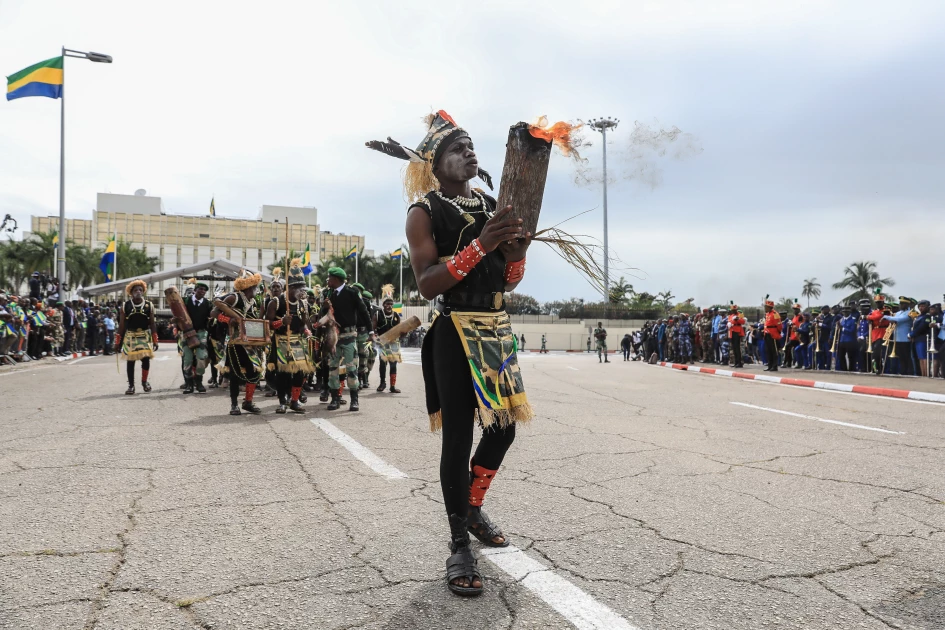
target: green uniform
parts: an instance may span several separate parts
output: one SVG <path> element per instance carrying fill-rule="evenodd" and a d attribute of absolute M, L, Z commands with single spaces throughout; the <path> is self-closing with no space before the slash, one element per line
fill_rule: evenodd
<path fill-rule="evenodd" d="M 596 341 L 596 349 L 599 357 L 606 355 L 607 349 L 606 339 L 607 331 L 603 328 L 595 328 L 594 333 L 594 337 Z"/>

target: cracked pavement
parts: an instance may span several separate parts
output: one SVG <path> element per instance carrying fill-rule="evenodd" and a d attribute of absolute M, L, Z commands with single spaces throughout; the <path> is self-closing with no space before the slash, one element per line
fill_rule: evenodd
<path fill-rule="evenodd" d="M 447 531 L 438 481 L 439 437 L 428 432 L 419 366 L 401 365 L 401 395 L 365 393 L 360 414 L 329 413 L 312 397 L 305 415 L 275 416 L 273 399 L 260 399 L 264 415 L 229 417 L 226 391 L 183 397 L 176 352 L 163 348 L 152 367 L 153 393 L 124 396 L 124 376 L 115 373 L 113 357 L 0 371 L 3 411 L 0 428 L 0 629 L 95 629 L 322 628 L 388 630 L 416 628 L 570 628 L 571 624 L 522 583 L 481 559 L 487 593 L 473 601 L 452 596 L 444 585 Z M 487 511 L 523 552 L 641 629 L 865 628 L 930 629 L 945 626 L 945 407 L 708 377 L 619 361 L 601 366 L 588 354 L 524 356 L 521 369 L 538 419 L 520 432 L 487 498 Z M 373 472 L 309 421 L 324 417 L 409 478 L 387 479 Z M 884 434 L 734 406 L 732 401 L 901 432 Z"/>

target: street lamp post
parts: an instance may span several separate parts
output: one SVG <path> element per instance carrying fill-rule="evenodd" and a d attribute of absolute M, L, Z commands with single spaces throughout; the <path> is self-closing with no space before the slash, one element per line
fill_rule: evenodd
<path fill-rule="evenodd" d="M 63 63 L 63 81 L 60 99 L 61 103 L 61 133 L 60 156 L 60 197 L 58 238 L 59 238 L 57 257 L 57 276 L 62 287 L 65 283 L 66 275 L 66 258 L 65 187 L 65 160 L 64 149 L 65 127 L 65 57 L 71 57 L 84 58 L 97 63 L 112 63 L 112 56 L 93 52 L 85 52 L 68 49 L 62 47 Z"/>
<path fill-rule="evenodd" d="M 603 226 L 604 240 L 604 299 L 605 305 L 609 303 L 610 299 L 609 288 L 609 254 L 608 231 L 607 183 L 607 164 L 606 141 L 608 130 L 615 130 L 619 122 L 619 119 L 608 117 L 590 119 L 588 124 L 591 128 L 601 133 L 603 138 L 603 216 L 604 222 Z"/>

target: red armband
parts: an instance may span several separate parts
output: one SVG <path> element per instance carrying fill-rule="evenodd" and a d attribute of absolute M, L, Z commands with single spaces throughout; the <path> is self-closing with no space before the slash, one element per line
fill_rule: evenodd
<path fill-rule="evenodd" d="M 230 322 L 230 317 L 221 313 L 216 318 L 218 323 L 222 323 L 226 324 Z"/>
<path fill-rule="evenodd" d="M 462 281 L 475 266 L 484 258 L 486 254 L 477 238 L 462 250 L 456 253 L 446 264 L 447 268 L 452 276 L 459 281 Z"/>
<path fill-rule="evenodd" d="M 526 260 L 524 257 L 522 260 L 513 262 L 507 262 L 504 274 L 504 279 L 506 283 L 515 283 L 520 281 L 524 277 Z"/>
<path fill-rule="evenodd" d="M 278 319 L 273 322 L 272 322 L 271 326 L 275 331 L 283 326 L 283 321 L 280 319 Z"/>
<path fill-rule="evenodd" d="M 159 341 L 158 339 L 158 335 L 157 333 L 153 333 L 152 335 L 152 339 L 154 344 L 157 345 Z"/>

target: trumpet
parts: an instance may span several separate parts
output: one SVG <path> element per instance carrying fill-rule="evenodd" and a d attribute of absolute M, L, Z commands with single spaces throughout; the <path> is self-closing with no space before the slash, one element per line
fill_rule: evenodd
<path fill-rule="evenodd" d="M 897 326 L 896 322 L 892 322 L 887 328 L 883 338 L 883 344 L 888 352 L 888 348 L 892 343 L 892 352 L 888 356 L 888 358 L 897 358 L 896 349 L 896 343 L 892 340 Z"/>
<path fill-rule="evenodd" d="M 835 328 L 834 333 L 834 339 L 830 351 L 832 353 L 836 352 L 837 348 L 838 341 L 840 334 L 840 322 L 838 321 Z"/>

